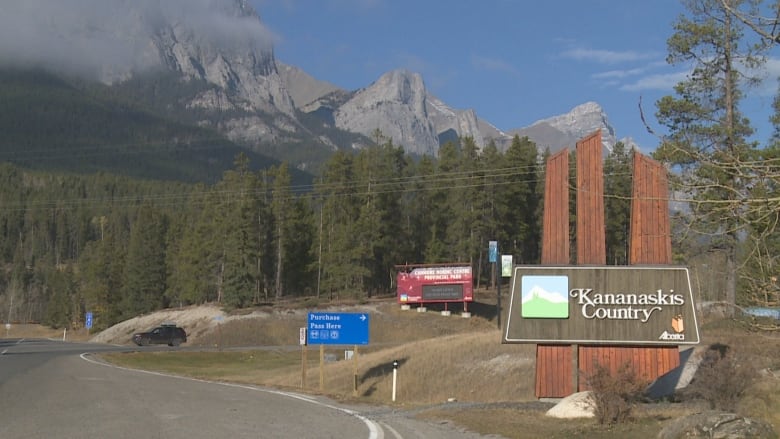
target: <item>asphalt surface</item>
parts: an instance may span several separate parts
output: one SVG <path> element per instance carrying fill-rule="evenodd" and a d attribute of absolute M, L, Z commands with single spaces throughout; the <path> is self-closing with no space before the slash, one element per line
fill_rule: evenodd
<path fill-rule="evenodd" d="M 225 437 L 236 438 L 267 438 L 470 439 L 485 437 L 463 431 L 445 423 L 432 423 L 415 420 L 410 414 L 380 407 L 347 407 L 328 399 L 252 386 L 204 381 L 115 367 L 96 360 L 90 353 L 112 351 L 126 351 L 134 348 L 88 343 L 76 343 L 39 339 L 0 339 L 0 438 L 125 438 L 208 439 Z"/>

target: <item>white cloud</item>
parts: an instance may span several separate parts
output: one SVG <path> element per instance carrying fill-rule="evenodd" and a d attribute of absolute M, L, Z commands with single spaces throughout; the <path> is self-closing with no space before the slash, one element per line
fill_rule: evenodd
<path fill-rule="evenodd" d="M 763 79 L 757 89 L 757 94 L 765 97 L 769 96 L 774 97 L 778 92 L 778 79 L 780 79 L 780 59 L 776 58 L 767 58 L 765 65 L 762 68 L 762 72 L 758 75 Z"/>
<path fill-rule="evenodd" d="M 639 75 L 645 72 L 647 70 L 644 68 L 635 68 L 633 69 L 617 70 L 613 70 L 597 73 L 592 75 L 592 78 L 597 79 L 621 79 L 625 78 Z"/>
<path fill-rule="evenodd" d="M 675 85 L 688 79 L 691 70 L 687 70 L 669 73 L 662 73 L 643 76 L 630 83 L 623 83 L 617 88 L 622 91 L 629 91 L 658 90 L 668 92 L 672 92 Z M 768 58 L 765 64 L 757 71 L 744 71 L 746 76 L 760 78 L 760 83 L 754 88 L 743 90 L 750 95 L 768 97 L 774 97 L 778 92 L 778 80 L 780 76 L 780 58 Z M 592 75 L 593 79 L 610 81 L 623 79 L 631 77 L 634 73 L 641 74 L 643 69 L 631 69 L 629 70 L 617 70 L 599 73 Z"/>
<path fill-rule="evenodd" d="M 632 83 L 626 84 L 619 87 L 619 90 L 624 91 L 629 91 L 658 90 L 668 92 L 672 92 L 675 85 L 687 78 L 688 72 L 684 70 L 683 72 L 679 72 L 659 74 L 655 74 L 642 77 Z"/>
<path fill-rule="evenodd" d="M 509 73 L 513 75 L 518 75 L 520 73 L 516 67 L 505 61 L 500 59 L 480 56 L 476 55 L 471 55 L 471 63 L 473 67 L 480 70 L 493 71 Z"/>
<path fill-rule="evenodd" d="M 561 55 L 564 57 L 580 61 L 589 61 L 608 64 L 646 60 L 658 56 L 657 53 L 642 52 L 634 51 L 616 51 L 597 49 L 576 48 L 564 51 Z"/>
<path fill-rule="evenodd" d="M 0 2 L 0 63 L 8 65 L 17 64 L 48 67 L 83 75 L 98 76 L 107 65 L 118 71 L 153 67 L 159 60 L 149 36 L 161 30 L 164 24 L 172 24 L 190 30 L 200 38 L 208 39 L 212 44 L 263 49 L 271 47 L 275 36 L 254 16 L 237 16 L 234 2 L 227 0 L 22 0 Z"/>

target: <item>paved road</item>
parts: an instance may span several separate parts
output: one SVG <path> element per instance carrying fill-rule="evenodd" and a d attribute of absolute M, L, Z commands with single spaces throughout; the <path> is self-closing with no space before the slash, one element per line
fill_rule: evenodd
<path fill-rule="evenodd" d="M 345 438 L 392 439 L 452 438 L 469 439 L 481 437 L 441 424 L 420 422 L 391 410 L 373 407 L 359 409 L 342 406 L 330 400 L 251 386 L 216 383 L 119 368 L 97 362 L 87 352 L 122 351 L 130 348 L 106 345 L 69 343 L 50 340 L 2 339 L 0 343 L 0 438 L 145 438 L 188 439 L 209 438 Z"/>

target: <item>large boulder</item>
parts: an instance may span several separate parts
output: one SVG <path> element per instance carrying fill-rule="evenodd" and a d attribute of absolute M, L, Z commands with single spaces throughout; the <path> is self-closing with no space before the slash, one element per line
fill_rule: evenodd
<path fill-rule="evenodd" d="M 591 418 L 595 416 L 594 410 L 595 406 L 592 399 L 592 392 L 586 391 L 572 394 L 564 398 L 557 404 L 546 412 L 547 416 L 558 418 Z"/>
<path fill-rule="evenodd" d="M 745 417 L 732 413 L 717 411 L 705 411 L 676 419 L 665 426 L 658 435 L 658 439 L 704 438 L 717 439 L 737 439 L 744 438 L 767 439 L 774 439 L 778 437 L 772 426 L 766 422 Z"/>

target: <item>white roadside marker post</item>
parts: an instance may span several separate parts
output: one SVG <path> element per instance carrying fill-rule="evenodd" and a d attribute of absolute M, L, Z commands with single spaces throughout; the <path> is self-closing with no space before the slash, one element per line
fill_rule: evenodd
<path fill-rule="evenodd" d="M 393 372 L 392 393 L 392 401 L 395 402 L 396 400 L 397 377 L 398 360 L 394 360 L 393 363 Z"/>

